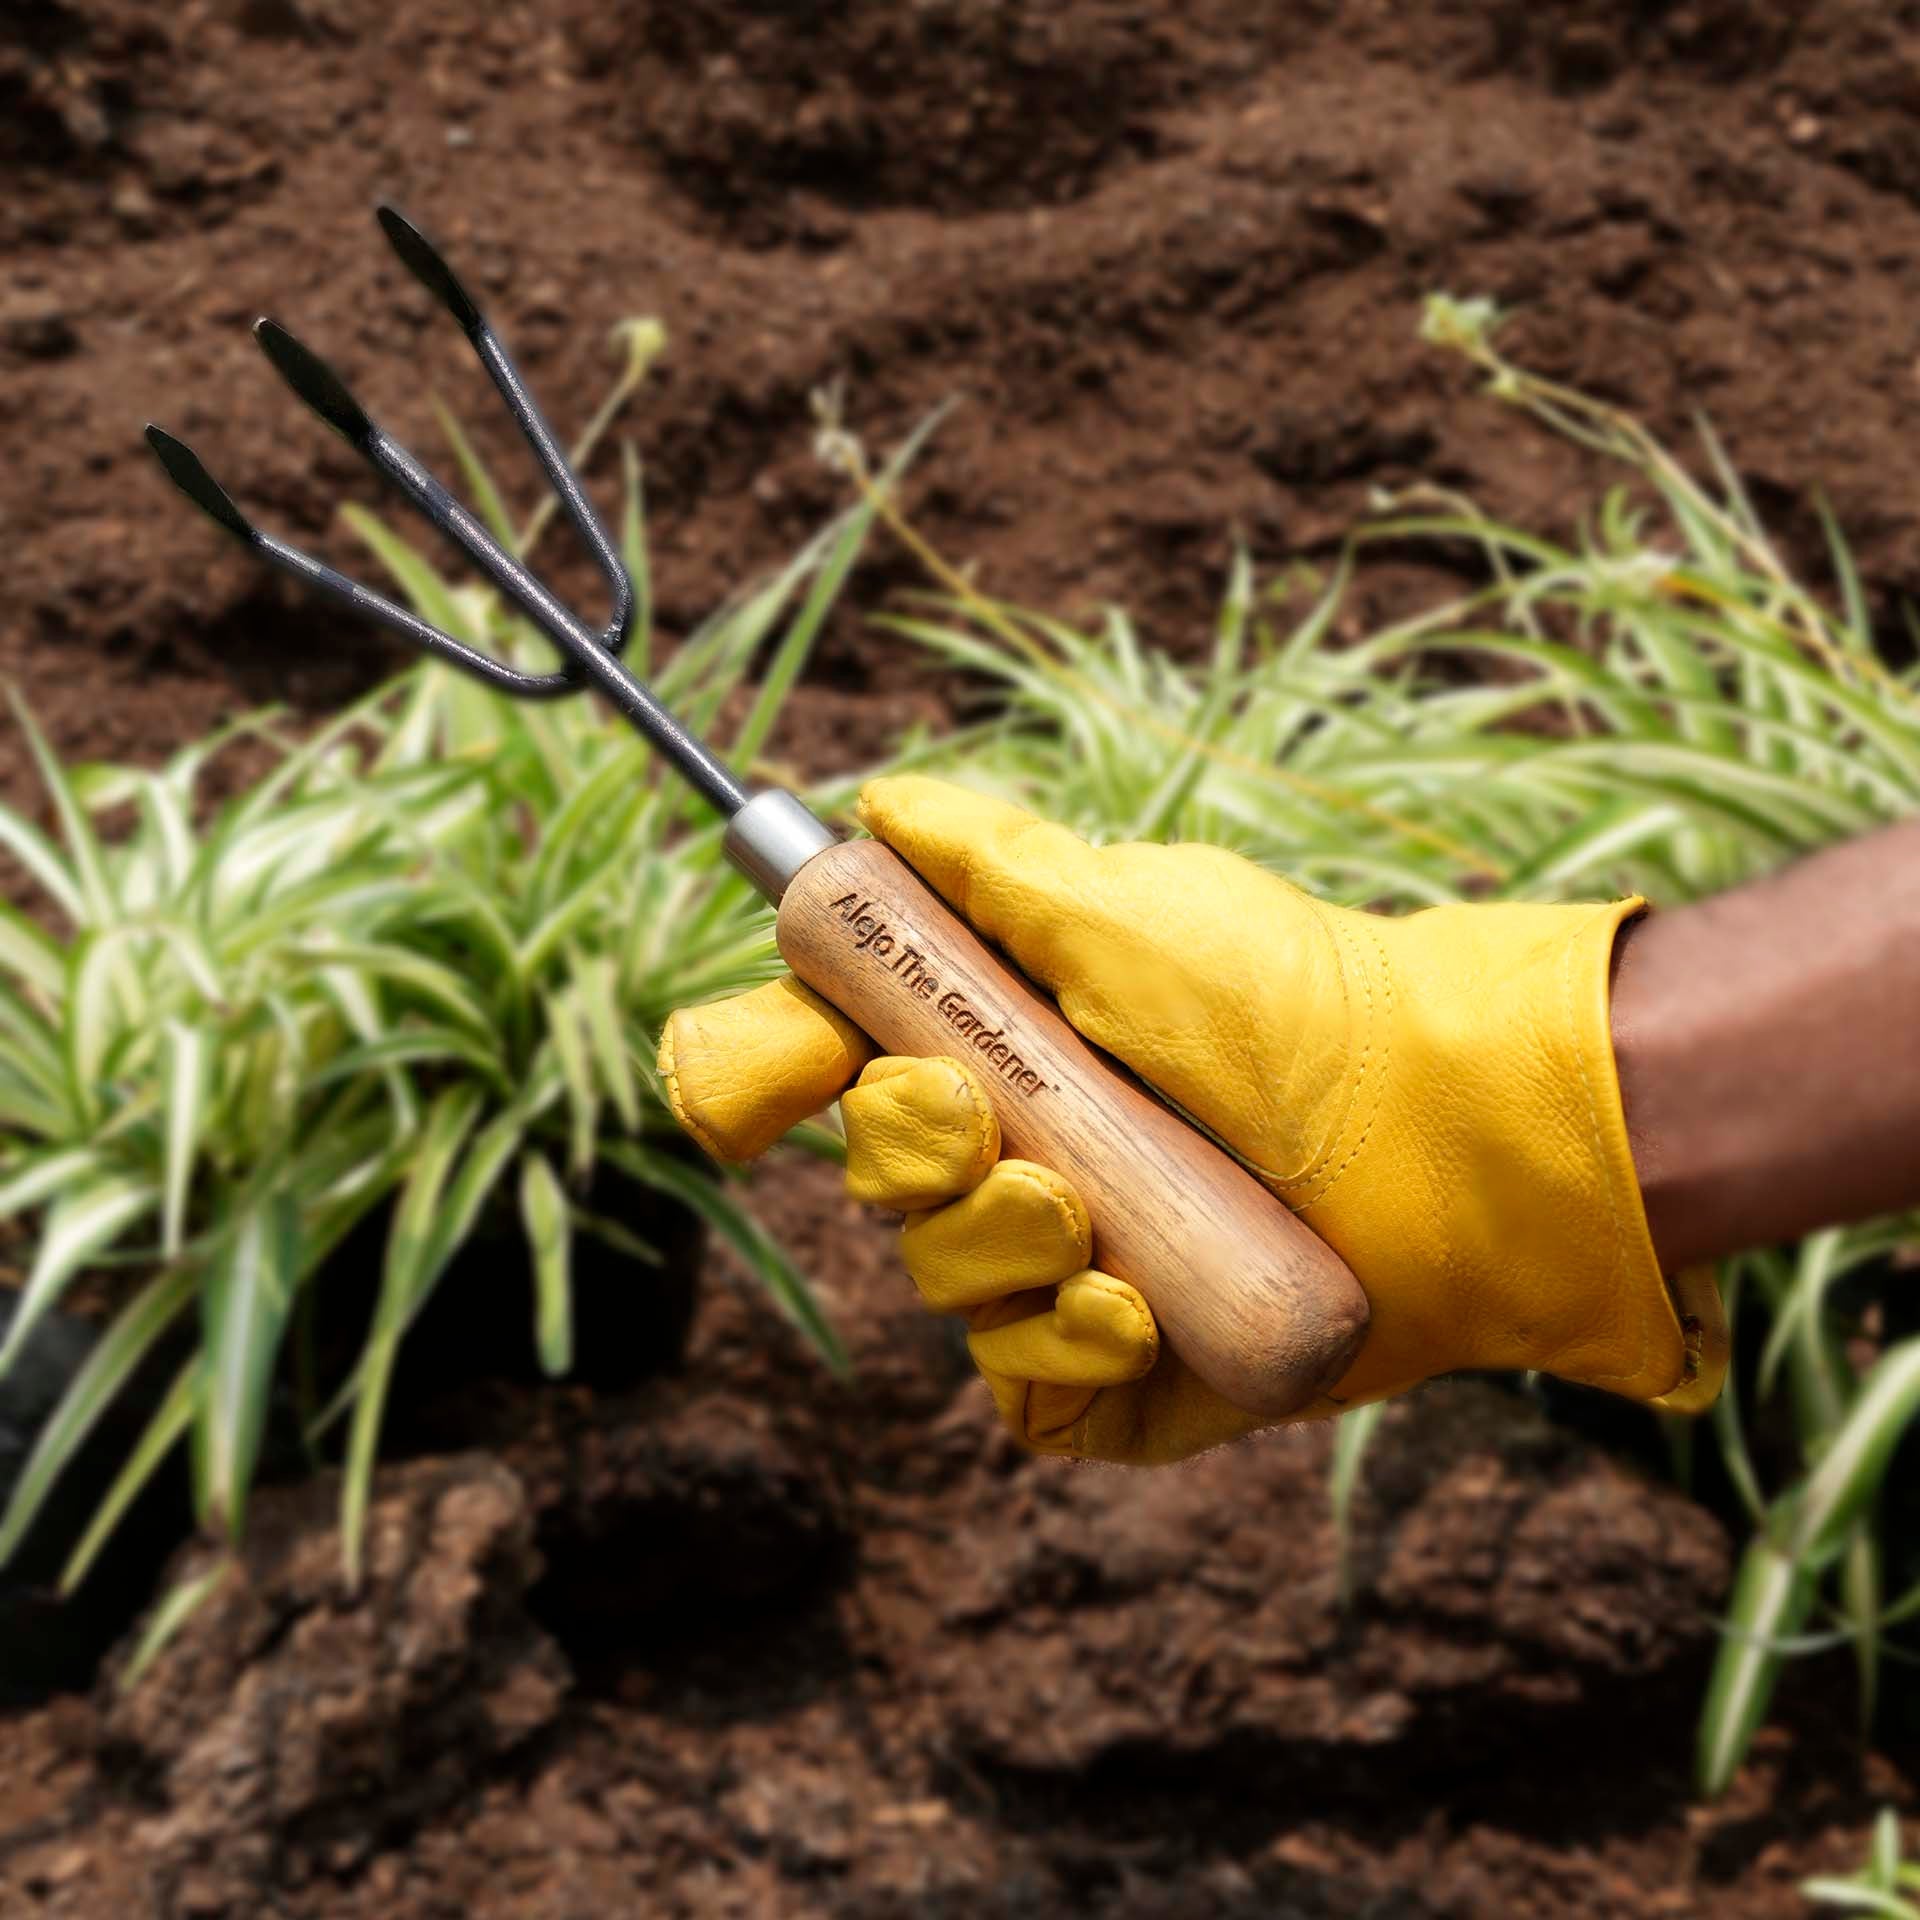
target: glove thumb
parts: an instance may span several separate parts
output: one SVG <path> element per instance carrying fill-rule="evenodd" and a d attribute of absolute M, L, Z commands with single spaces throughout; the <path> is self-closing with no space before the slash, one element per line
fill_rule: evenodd
<path fill-rule="evenodd" d="M 747 1161 L 769 1148 L 799 1122 L 829 1105 L 872 1058 L 872 1048 L 857 1028 L 826 1001 L 789 976 L 728 1000 L 674 1011 L 663 1030 L 657 1066 L 674 1117 L 707 1152 L 725 1161 Z"/>

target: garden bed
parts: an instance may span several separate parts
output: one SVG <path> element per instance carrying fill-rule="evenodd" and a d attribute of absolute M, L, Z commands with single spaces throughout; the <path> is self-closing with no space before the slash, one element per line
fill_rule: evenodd
<path fill-rule="evenodd" d="M 0 398 L 10 573 L 0 652 L 64 753 L 146 760 L 252 701 L 327 710 L 390 657 L 218 547 L 159 490 L 134 431 L 152 413 L 183 429 L 273 524 L 317 541 L 365 478 L 254 365 L 243 323 L 267 303 L 337 360 L 406 440 L 436 446 L 422 369 L 502 455 L 487 399 L 381 252 L 365 211 L 390 191 L 460 247 L 558 415 L 605 387 L 599 338 L 628 313 L 659 312 L 674 343 L 633 424 L 649 459 L 661 625 L 669 636 L 814 529 L 839 496 L 809 451 L 808 392 L 845 374 L 851 419 L 878 444 L 955 390 L 969 397 L 921 465 L 916 512 L 1001 592 L 1067 612 L 1122 598 L 1163 645 L 1201 648 L 1233 529 L 1267 561 L 1327 554 L 1375 484 L 1438 478 L 1541 525 L 1591 499 L 1592 471 L 1488 407 L 1414 344 L 1417 296 L 1438 285 L 1512 301 L 1530 362 L 1641 408 L 1672 437 L 1705 405 L 1751 487 L 1817 553 L 1805 492 L 1825 484 L 1882 604 L 1920 583 L 1907 454 L 1920 423 L 1912 358 L 1920 231 L 1899 10 L 1863 4 L 1501 7 L 1120 5 L 959 9 L 718 7 L 376 8 L 359 0 L 268 0 L 215 9 L 38 0 L 0 25 Z M 949 1331 L 910 1303 L 878 1225 L 850 1222 L 825 1168 L 785 1164 L 760 1177 L 758 1209 L 816 1280 L 860 1367 L 842 1389 L 713 1258 L 687 1371 L 623 1395 L 504 1384 L 435 1411 L 435 1452 L 380 1481 L 363 1601 L 339 1590 L 331 1487 L 262 1494 L 247 1586 L 218 1594 L 132 1699 L 65 1700 L 0 1728 L 0 1906 L 10 1913 L 467 1914 L 1798 1914 L 1800 1874 L 1858 1861 L 1873 1806 L 1908 1796 L 1893 1763 L 1858 1759 L 1845 1658 L 1798 1668 L 1751 1767 L 1711 1814 L 1687 1810 L 1690 1737 L 1729 1561 L 1717 1523 L 1477 1384 L 1432 1389 L 1385 1426 L 1357 1519 L 1353 1608 L 1338 1605 L 1321 1430 L 1280 1435 L 1153 1480 L 1025 1462 L 996 1434 Z M 777 743 L 810 772 L 857 764 L 957 691 L 843 615 Z M 855 603 L 912 577 L 879 546 Z M 1409 568 L 1370 591 L 1404 600 L 1434 584 Z"/>

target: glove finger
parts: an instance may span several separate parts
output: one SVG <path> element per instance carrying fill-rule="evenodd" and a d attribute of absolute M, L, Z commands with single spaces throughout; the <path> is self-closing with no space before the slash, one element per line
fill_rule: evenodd
<path fill-rule="evenodd" d="M 1085 1207 L 1070 1184 L 1054 1171 L 1022 1160 L 1000 1160 L 973 1191 L 947 1205 L 909 1218 L 899 1244 L 904 1262 L 929 1310 L 954 1312 L 1012 1292 L 1054 1285 L 1085 1269 L 1091 1256 L 1091 1230 Z"/>
<path fill-rule="evenodd" d="M 1271 1423 L 1232 1405 L 1204 1383 L 1173 1354 L 1168 1354 L 1150 1375 L 1124 1388 L 1095 1395 L 1069 1434 L 1080 1456 L 1143 1466 L 1170 1464 L 1244 1437 Z M 1042 1441 L 1059 1429 L 1041 1428 Z"/>
<path fill-rule="evenodd" d="M 1151 1371 L 1159 1355 L 1157 1327 L 1144 1299 L 1130 1285 L 1095 1270 L 1086 1270 L 1059 1284 L 1046 1310 L 1031 1311 L 1028 1304 L 1047 1296 L 1030 1292 L 976 1309 L 968 1339 L 970 1353 L 983 1372 L 1063 1389 L 1096 1389 L 1137 1379 Z"/>
<path fill-rule="evenodd" d="M 842 1095 L 842 1114 L 848 1145 L 846 1191 L 855 1201 L 909 1212 L 934 1207 L 974 1190 L 999 1158 L 1000 1134 L 985 1084 L 969 1064 L 945 1056 L 926 1058 L 886 1057 L 869 1063 L 855 1086 Z"/>
<path fill-rule="evenodd" d="M 1139 1466 L 1170 1464 L 1242 1438 L 1270 1423 L 1234 1407 L 1197 1378 L 1173 1353 L 1164 1353 L 1149 1375 L 1102 1388 L 1071 1387 L 982 1371 L 1002 1420 L 1022 1443 L 1037 1453 Z"/>
<path fill-rule="evenodd" d="M 1020 1374 L 1000 1372 L 981 1362 L 975 1350 L 976 1366 L 994 1401 L 1000 1419 L 1021 1443 L 1037 1453 L 1066 1457 L 1076 1454 L 1081 1421 L 1098 1399 L 1115 1397 L 1113 1392 L 1086 1386 L 1062 1386 L 1032 1380 Z M 1031 1319 L 1050 1319 L 1057 1289 L 1049 1287 L 1001 1296 L 972 1309 L 967 1316 L 973 1337 Z M 1122 1387 L 1121 1394 L 1137 1391 L 1137 1387 Z"/>
<path fill-rule="evenodd" d="M 873 1049 L 857 1027 L 806 986 L 788 976 L 731 999 L 674 1011 L 663 1032 L 657 1063 L 671 1109 L 681 1126 L 712 1156 L 731 1161 L 755 1158 L 802 1120 L 828 1106 L 872 1057 Z"/>

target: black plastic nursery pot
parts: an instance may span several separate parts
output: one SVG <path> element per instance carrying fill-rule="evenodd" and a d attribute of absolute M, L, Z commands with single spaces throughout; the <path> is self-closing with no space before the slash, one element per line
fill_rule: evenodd
<path fill-rule="evenodd" d="M 46 1507 L 0 1575 L 0 1709 L 24 1706 L 90 1685 L 100 1659 L 148 1602 L 159 1568 L 193 1525 L 187 1475 L 175 1464 L 155 1475 L 130 1507 L 78 1591 L 63 1600 L 56 1588 L 61 1572 L 170 1384 L 186 1349 L 183 1334 L 147 1360 L 69 1464 Z M 99 1339 L 99 1327 L 75 1314 L 49 1313 L 28 1336 L 0 1389 L 0 1506 L 9 1498 L 45 1421 Z M 18 1295 L 0 1290 L 0 1336 L 12 1321 Z"/>
<path fill-rule="evenodd" d="M 655 1251 L 651 1263 L 581 1227 L 572 1239 L 573 1364 L 564 1379 L 603 1393 L 619 1393 L 680 1364 L 696 1304 L 705 1225 L 680 1202 L 604 1163 L 572 1195 L 582 1211 L 605 1220 Z M 412 1412 L 431 1406 L 433 1446 L 458 1443 L 444 1403 L 463 1388 L 490 1381 L 535 1385 L 545 1380 L 535 1338 L 534 1262 L 509 1181 L 502 1181 L 405 1336 L 391 1387 L 383 1443 L 386 1451 L 404 1451 L 414 1442 Z M 378 1298 L 394 1207 L 389 1203 L 375 1209 L 344 1239 L 309 1283 L 306 1322 L 288 1355 L 296 1367 L 301 1333 L 311 1345 L 312 1386 L 323 1405 L 357 1362 Z M 690 1166 L 701 1164 L 693 1148 L 666 1148 Z"/>

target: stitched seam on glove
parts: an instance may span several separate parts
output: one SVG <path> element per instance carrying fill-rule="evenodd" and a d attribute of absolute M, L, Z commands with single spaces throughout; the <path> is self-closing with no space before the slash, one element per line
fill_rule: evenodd
<path fill-rule="evenodd" d="M 1371 1091 L 1371 1104 L 1358 1137 L 1340 1162 L 1316 1189 L 1290 1202 L 1298 1213 L 1307 1211 L 1328 1196 L 1365 1147 L 1381 1110 L 1393 1040 L 1393 980 L 1384 945 L 1372 924 L 1364 922 L 1366 935 L 1373 945 L 1381 981 L 1380 995 L 1385 1007 L 1376 1010 L 1372 969 L 1362 965 L 1360 969 L 1366 990 L 1368 1015 L 1367 1035 L 1348 1108 L 1350 1117 L 1373 1055 L 1373 1030 L 1377 1024 L 1383 1031 Z"/>
<path fill-rule="evenodd" d="M 990 1102 L 981 1089 L 970 1066 L 950 1056 L 945 1056 L 946 1063 L 957 1071 L 964 1085 L 979 1126 L 979 1140 L 972 1167 L 976 1177 L 972 1183 L 975 1187 L 999 1157 L 998 1129 Z"/>
<path fill-rule="evenodd" d="M 673 1116 L 702 1149 L 715 1159 L 726 1161 L 729 1157 L 715 1137 L 694 1117 L 684 1101 L 680 1086 L 676 1059 L 673 1050 L 671 1023 L 663 1032 L 661 1049 L 657 1061 Z"/>
<path fill-rule="evenodd" d="M 1680 1322 L 1685 1350 L 1683 1373 L 1679 1383 L 1650 1404 L 1694 1415 L 1705 1410 L 1718 1395 L 1728 1366 L 1728 1340 L 1713 1267 L 1696 1265 L 1666 1278 L 1669 1301 Z"/>
<path fill-rule="evenodd" d="M 1349 1127 L 1371 1045 L 1373 1020 L 1372 990 L 1362 971 L 1367 993 L 1366 1031 L 1361 1043 L 1361 1070 L 1348 1090 L 1347 1103 L 1337 1122 L 1328 1129 L 1324 1139 L 1305 1167 L 1288 1175 L 1266 1167 L 1245 1155 L 1242 1161 L 1274 1190 L 1311 1183 L 1333 1157 Z M 1314 897 L 1294 888 L 1288 890 L 1297 893 L 1303 909 L 1319 924 L 1339 962 L 1337 976 L 1348 1033 L 1353 1029 L 1353 1000 L 1346 954 L 1347 937 L 1332 913 Z"/>
<path fill-rule="evenodd" d="M 1158 1344 L 1157 1325 L 1135 1289 L 1096 1270 L 1089 1270 L 1074 1277 L 1091 1286 L 1105 1297 L 1120 1301 L 1126 1308 L 1135 1325 L 1137 1333 L 1143 1344 L 1151 1344 L 1157 1352 Z"/>
<path fill-rule="evenodd" d="M 1085 1243 L 1088 1258 L 1091 1253 L 1091 1236 L 1081 1234 L 1081 1217 L 1063 1194 L 1057 1178 L 1046 1178 L 1047 1170 L 1011 1162 L 1003 1163 L 1008 1176 L 1038 1189 L 1051 1204 L 1076 1243 Z"/>

